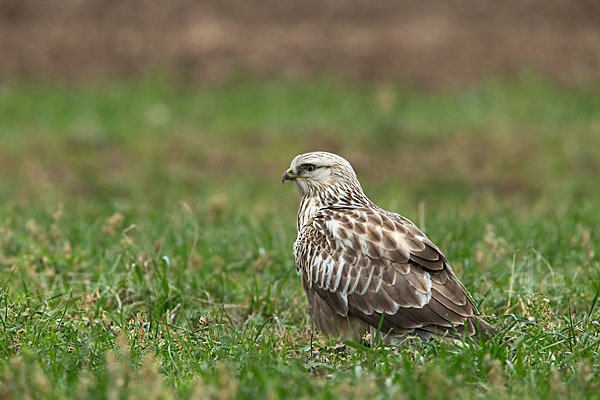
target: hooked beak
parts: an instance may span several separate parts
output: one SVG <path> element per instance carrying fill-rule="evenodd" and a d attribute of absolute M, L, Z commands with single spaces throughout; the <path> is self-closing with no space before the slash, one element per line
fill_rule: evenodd
<path fill-rule="evenodd" d="M 299 177 L 303 178 L 304 176 L 294 174 L 293 170 L 294 169 L 290 168 L 286 171 L 285 171 L 282 177 L 282 183 L 284 183 L 286 179 L 291 181 L 294 180 Z"/>

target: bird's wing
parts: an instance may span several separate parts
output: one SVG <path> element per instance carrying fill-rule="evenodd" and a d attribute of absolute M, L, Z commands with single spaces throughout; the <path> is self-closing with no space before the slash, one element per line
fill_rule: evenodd
<path fill-rule="evenodd" d="M 374 326 L 378 325 L 384 313 L 383 329 L 403 332 L 417 329 L 438 333 L 457 331 L 471 335 L 475 332 L 473 313 L 475 309 L 464 286 L 459 282 L 441 251 L 409 220 L 399 215 L 378 209 L 324 208 L 304 226 L 296 243 L 295 250 L 298 269 L 308 290 L 313 290 L 320 296 L 341 316 L 354 316 Z"/>

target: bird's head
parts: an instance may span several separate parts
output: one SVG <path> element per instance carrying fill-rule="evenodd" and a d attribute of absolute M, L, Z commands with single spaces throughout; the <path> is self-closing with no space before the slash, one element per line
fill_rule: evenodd
<path fill-rule="evenodd" d="M 349 162 L 340 156 L 332 153 L 324 152 L 311 152 L 296 156 L 292 161 L 289 169 L 285 171 L 282 178 L 282 182 L 289 180 L 294 182 L 302 195 L 321 195 L 328 192 L 336 192 L 341 193 L 348 190 L 358 190 L 362 192 L 355 173 Z"/>

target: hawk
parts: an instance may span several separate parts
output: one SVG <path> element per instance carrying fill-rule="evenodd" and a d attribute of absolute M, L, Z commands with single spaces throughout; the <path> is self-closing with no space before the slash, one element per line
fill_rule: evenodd
<path fill-rule="evenodd" d="M 468 291 L 457 278 L 443 253 L 415 224 L 401 215 L 384 210 L 376 205 L 365 195 L 350 163 L 338 155 L 325 152 L 312 152 L 296 156 L 282 178 L 283 183 L 287 180 L 294 181 L 302 197 L 297 216 L 297 238 L 293 246 L 297 271 L 301 277 L 313 324 L 326 335 L 360 341 L 366 333 L 374 335 L 381 322 L 381 332 L 393 336 L 408 333 L 427 339 L 435 335 L 443 335 L 455 338 L 467 336 L 485 340 L 495 333 L 494 328 L 476 315 L 477 310 Z"/>

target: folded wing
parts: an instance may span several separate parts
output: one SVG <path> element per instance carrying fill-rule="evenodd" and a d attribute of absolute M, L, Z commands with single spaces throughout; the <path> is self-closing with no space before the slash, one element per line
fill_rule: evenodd
<path fill-rule="evenodd" d="M 398 333 L 418 330 L 438 334 L 475 334 L 479 320 L 474 315 L 475 308 L 464 286 L 459 282 L 441 251 L 411 222 L 402 216 L 379 209 L 327 208 L 322 210 L 303 228 L 295 245 L 297 268 L 303 279 L 305 290 L 322 299 L 333 309 L 337 317 L 349 317 L 360 320 L 377 327 L 384 314 L 382 330 Z"/>

